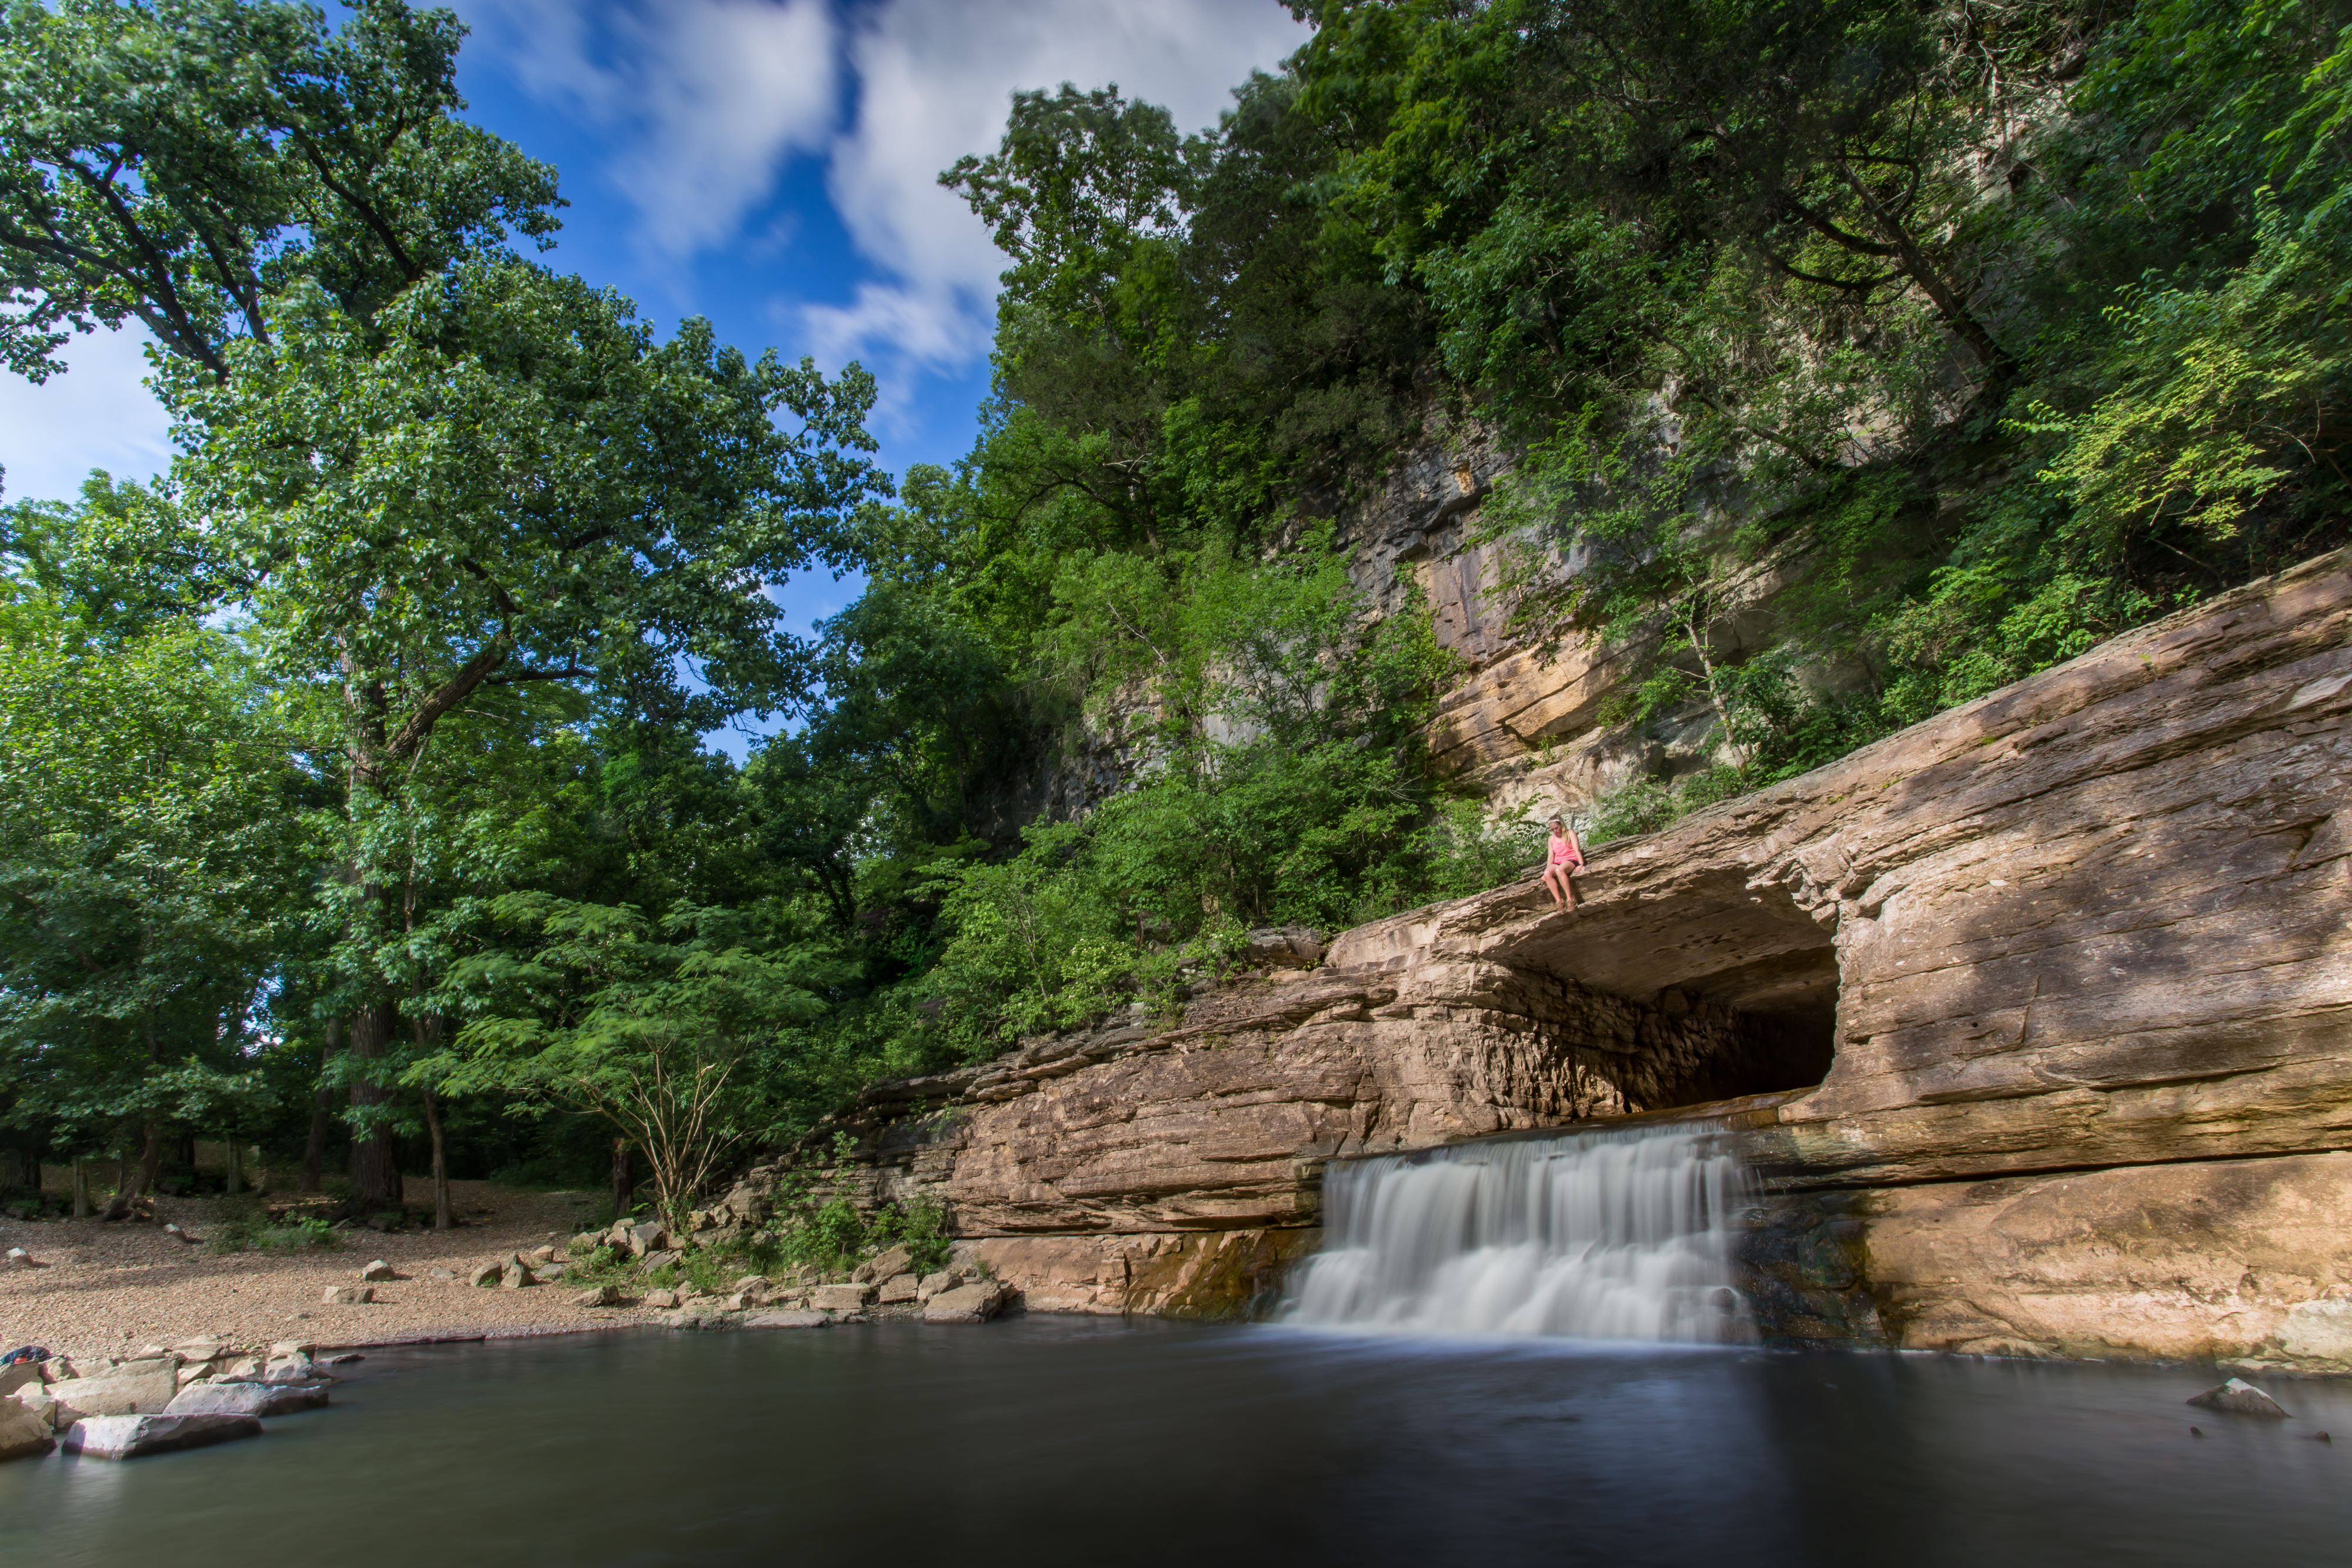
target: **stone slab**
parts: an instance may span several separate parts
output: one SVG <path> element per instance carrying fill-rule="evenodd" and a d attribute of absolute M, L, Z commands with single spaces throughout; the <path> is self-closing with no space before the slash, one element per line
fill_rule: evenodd
<path fill-rule="evenodd" d="M 67 1451 L 95 1458 L 129 1459 L 261 1436 L 260 1420 L 251 1416 L 217 1414 L 96 1416 L 78 1421 L 67 1433 L 62 1445 Z"/>

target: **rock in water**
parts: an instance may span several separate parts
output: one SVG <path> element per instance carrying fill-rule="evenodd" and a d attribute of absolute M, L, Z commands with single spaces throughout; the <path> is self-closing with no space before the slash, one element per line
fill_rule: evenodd
<path fill-rule="evenodd" d="M 257 1381 L 274 1385 L 291 1385 L 311 1382 L 317 1375 L 314 1363 L 306 1354 L 274 1358 L 262 1371 Z"/>
<path fill-rule="evenodd" d="M 984 1322 L 997 1314 L 1003 1306 L 1009 1292 L 997 1281 L 982 1281 L 952 1289 L 932 1298 L 923 1308 L 923 1322 L 936 1323 L 975 1323 Z"/>
<path fill-rule="evenodd" d="M 14 1401 L 0 1400 L 0 1461 L 38 1456 L 49 1452 L 56 1445 L 48 1419 Z"/>
<path fill-rule="evenodd" d="M 164 1409 L 164 1416 L 216 1415 L 274 1416 L 322 1406 L 329 1403 L 329 1384 L 322 1382 L 279 1385 L 251 1382 L 207 1385 L 184 1389 Z"/>
<path fill-rule="evenodd" d="M 179 1391 L 174 1370 L 165 1362 L 130 1363 L 102 1375 L 63 1380 L 50 1386 L 49 1393 L 66 1408 L 68 1420 L 161 1413 Z"/>
<path fill-rule="evenodd" d="M 744 1328 L 782 1328 L 785 1329 L 815 1328 L 826 1326 L 832 1320 L 824 1312 L 805 1310 L 785 1310 L 753 1313 L 741 1320 Z"/>
<path fill-rule="evenodd" d="M 2222 1411 L 2275 1419 L 2288 1419 L 2289 1414 L 2263 1391 L 2233 1376 L 2224 1383 L 2187 1400 L 2189 1405 Z"/>
<path fill-rule="evenodd" d="M 848 1283 L 816 1286 L 810 1291 L 810 1306 L 817 1310 L 838 1312 L 859 1312 L 871 1302 L 876 1293 L 876 1288 L 870 1284 Z"/>
<path fill-rule="evenodd" d="M 79 1421 L 66 1433 L 64 1449 L 97 1458 L 126 1459 L 261 1435 L 260 1421 L 252 1416 L 204 1414 L 100 1416 Z"/>

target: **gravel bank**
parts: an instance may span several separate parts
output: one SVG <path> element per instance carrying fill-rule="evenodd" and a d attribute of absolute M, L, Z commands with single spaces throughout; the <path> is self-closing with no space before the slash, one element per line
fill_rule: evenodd
<path fill-rule="evenodd" d="M 358 1345 L 437 1337 L 571 1331 L 651 1317 L 627 1309 L 578 1310 L 562 1283 L 511 1291 L 431 1281 L 427 1271 L 439 1265 L 463 1273 L 501 1253 L 569 1237 L 594 1211 L 597 1194 L 523 1192 L 476 1182 L 455 1182 L 452 1199 L 467 1222 L 450 1232 L 395 1234 L 354 1231 L 340 1249 L 310 1249 L 295 1253 L 215 1253 L 163 1233 L 167 1220 L 205 1239 L 215 1225 L 216 1200 L 159 1198 L 155 1224 L 108 1224 L 96 1220 L 30 1223 L 0 1219 L 0 1253 L 21 1246 L 46 1268 L 0 1268 L 0 1350 L 28 1343 L 69 1354 L 105 1354 L 207 1334 L 244 1345 L 298 1338 L 326 1345 Z M 326 1288 L 354 1283 L 361 1267 L 380 1257 L 407 1278 L 373 1285 L 374 1302 L 357 1305 L 322 1306 Z"/>

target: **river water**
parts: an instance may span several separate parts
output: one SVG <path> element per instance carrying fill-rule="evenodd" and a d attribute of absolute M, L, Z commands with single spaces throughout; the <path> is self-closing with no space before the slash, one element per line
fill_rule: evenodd
<path fill-rule="evenodd" d="M 1427 1340 L 1301 1330 L 1026 1317 L 973 1330 L 908 1323 L 706 1334 L 643 1332 L 379 1352 L 356 1367 L 331 1408 L 271 1421 L 262 1439 L 121 1464 L 56 1457 L 0 1466 L 0 1562 L 35 1565 L 548 1564 L 1140 1563 L 2062 1564 L 2352 1562 L 2352 1388 L 2274 1383 L 2295 1420 L 2279 1425 L 2193 1410 L 2181 1400 L 2216 1379 L 2212 1372 L 1555 1341 Z"/>

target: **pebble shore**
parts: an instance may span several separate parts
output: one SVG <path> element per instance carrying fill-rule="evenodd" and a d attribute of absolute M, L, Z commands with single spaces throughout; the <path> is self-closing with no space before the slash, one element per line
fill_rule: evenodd
<path fill-rule="evenodd" d="M 0 1255 L 21 1247 L 33 1261 L 0 1270 L 0 1350 L 31 1343 L 65 1354 L 121 1356 L 139 1347 L 210 1334 L 237 1344 L 296 1339 L 322 1345 L 351 1346 L 575 1331 L 642 1320 L 642 1314 L 621 1310 L 577 1308 L 561 1284 L 514 1291 L 469 1288 L 463 1277 L 487 1259 L 570 1237 L 597 1207 L 597 1194 L 523 1191 L 456 1181 L 452 1202 L 467 1223 L 448 1232 L 352 1232 L 340 1249 L 216 1254 L 202 1244 L 215 1223 L 215 1200 L 160 1198 L 153 1224 L 0 1220 Z M 354 1284 L 363 1265 L 381 1258 L 404 1278 L 371 1286 L 372 1301 L 345 1305 L 321 1304 L 329 1289 Z M 168 1222 L 198 1239 L 194 1245 L 164 1231 Z M 431 1279 L 436 1268 L 455 1271 L 455 1281 Z"/>

